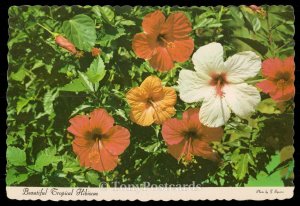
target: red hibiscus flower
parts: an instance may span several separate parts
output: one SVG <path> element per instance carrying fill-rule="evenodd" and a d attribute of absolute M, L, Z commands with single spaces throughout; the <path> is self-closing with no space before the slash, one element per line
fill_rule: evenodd
<path fill-rule="evenodd" d="M 85 115 L 78 115 L 70 119 L 71 126 L 67 130 L 75 136 L 72 146 L 73 146 L 73 150 L 79 158 L 81 166 L 87 167 L 99 171 L 108 171 L 113 170 L 117 166 L 118 160 L 118 155 L 122 154 L 128 146 L 130 142 L 130 135 L 129 131 L 125 128 L 120 126 L 113 126 L 114 122 L 114 118 L 109 115 L 105 109 L 95 109 L 89 116 Z"/>
<path fill-rule="evenodd" d="M 213 151 L 210 145 L 211 141 L 220 141 L 223 135 L 223 129 L 220 127 L 209 128 L 201 124 L 199 120 L 199 109 L 189 109 L 183 113 L 183 116 L 182 120 L 174 118 L 166 120 L 163 125 L 162 130 L 162 135 L 168 146 L 168 152 L 174 157 L 178 160 L 182 159 L 188 162 L 192 161 L 192 156 L 199 156 L 208 159 L 213 160 L 217 160 L 217 154 L 213 152 Z"/>
<path fill-rule="evenodd" d="M 281 61 L 279 58 L 274 58 L 265 60 L 262 65 L 262 74 L 267 79 L 257 84 L 257 85 L 263 92 L 269 94 L 273 100 L 279 102 L 283 101 L 287 101 L 294 97 L 295 91 L 294 83 L 295 77 L 294 73 L 295 69 L 294 61 L 294 57 L 289 57 Z"/>
<path fill-rule="evenodd" d="M 143 20 L 142 25 L 144 32 L 136 34 L 133 39 L 133 43 L 132 46 L 134 51 L 138 57 L 148 60 L 152 67 L 160 71 L 167 71 L 173 68 L 174 64 L 173 62 L 184 62 L 188 60 L 193 51 L 194 47 L 194 41 L 188 36 L 192 29 L 191 24 L 189 20 L 183 12 L 178 12 L 172 13 L 166 20 L 164 14 L 158 10 L 145 16 Z"/>

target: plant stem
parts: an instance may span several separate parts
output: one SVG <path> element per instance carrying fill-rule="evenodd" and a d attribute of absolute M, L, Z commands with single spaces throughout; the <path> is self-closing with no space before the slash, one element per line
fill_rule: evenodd
<path fill-rule="evenodd" d="M 47 31 L 52 35 L 55 36 L 56 34 L 55 33 L 51 31 L 47 28 L 39 23 L 36 24 L 38 25 Z"/>

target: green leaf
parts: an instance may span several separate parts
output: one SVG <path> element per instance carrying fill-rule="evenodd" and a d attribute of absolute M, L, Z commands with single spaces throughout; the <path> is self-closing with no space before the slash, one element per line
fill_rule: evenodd
<path fill-rule="evenodd" d="M 26 76 L 26 71 L 25 69 L 21 67 L 18 71 L 14 73 L 13 71 L 11 74 L 11 78 L 16 81 L 23 81 Z"/>
<path fill-rule="evenodd" d="M 16 109 L 18 115 L 27 104 L 28 104 L 31 99 L 32 98 L 26 98 L 20 97 L 20 98 L 17 103 L 17 106 Z"/>
<path fill-rule="evenodd" d="M 242 10 L 243 15 L 245 23 L 245 26 L 250 30 L 256 33 L 261 27 L 261 23 L 258 17 L 254 15 L 251 15 L 246 12 Z"/>
<path fill-rule="evenodd" d="M 160 148 L 161 144 L 160 142 L 156 142 L 152 144 L 144 147 L 142 146 L 140 146 L 140 148 L 147 152 L 151 153 L 155 153 Z"/>
<path fill-rule="evenodd" d="M 26 164 L 26 156 L 25 151 L 21 150 L 20 148 L 14 147 L 9 147 L 8 146 L 6 156 L 7 154 L 7 160 L 9 164 L 16 166 L 25 166 Z"/>
<path fill-rule="evenodd" d="M 128 120 L 128 119 L 124 110 L 120 109 L 116 109 L 115 111 L 116 115 L 117 115 L 121 117 L 126 121 Z"/>
<path fill-rule="evenodd" d="M 81 105 L 75 108 L 72 112 L 70 116 L 71 117 L 79 113 L 80 112 L 81 112 L 88 108 L 93 108 L 93 106 L 89 105 L 83 105 L 85 104 Z"/>
<path fill-rule="evenodd" d="M 276 103 L 275 101 L 270 98 L 269 98 L 267 99 L 266 99 L 260 102 L 256 108 L 259 112 L 267 114 L 279 114 L 280 112 L 281 111 L 277 108 Z"/>
<path fill-rule="evenodd" d="M 92 92 L 94 92 L 93 84 L 88 80 L 90 79 L 86 76 L 87 75 L 83 73 L 79 71 L 78 70 L 79 75 L 79 79 L 80 79 L 82 83 L 85 87 L 86 88 Z"/>
<path fill-rule="evenodd" d="M 101 18 L 105 21 L 110 24 L 113 24 L 114 19 L 115 15 L 114 11 L 108 6 L 99 7 L 101 6 L 94 6 L 92 10 L 100 17 L 101 15 Z"/>
<path fill-rule="evenodd" d="M 245 43 L 249 46 L 257 51 L 262 55 L 264 55 L 268 52 L 268 48 L 261 43 L 255 40 L 247 38 L 241 37 L 236 36 L 235 38 Z"/>
<path fill-rule="evenodd" d="M 35 162 L 35 167 L 34 165 L 35 170 L 40 171 L 42 171 L 44 166 L 48 166 L 50 164 L 56 163 L 61 159 L 57 156 L 55 156 L 56 152 L 56 147 L 52 146 L 53 147 L 46 148 L 46 149 L 39 152 L 37 156 L 37 158 Z"/>
<path fill-rule="evenodd" d="M 18 43 L 22 43 L 26 41 L 28 38 L 28 36 L 25 31 L 19 31 L 17 35 L 13 38 L 12 38 L 8 41 L 7 45 L 10 51 L 12 47 L 13 45 L 14 47 L 14 44 Z"/>
<path fill-rule="evenodd" d="M 133 21 L 131 20 L 121 20 L 120 24 L 127 26 L 133 26 L 137 24 Z"/>
<path fill-rule="evenodd" d="M 82 83 L 81 79 L 78 78 L 72 81 L 72 82 L 65 85 L 60 89 L 60 91 L 64 91 L 77 92 L 87 91 L 89 89 Z"/>
<path fill-rule="evenodd" d="M 280 152 L 280 159 L 281 163 L 283 163 L 288 162 L 287 166 L 281 169 L 280 174 L 284 179 L 293 178 L 294 174 L 293 175 L 294 166 L 293 155 L 295 151 L 295 148 L 291 145 L 290 145 L 282 148 Z M 290 160 L 292 161 L 288 161 L 288 160 Z"/>
<path fill-rule="evenodd" d="M 31 71 L 32 71 L 38 68 L 45 66 L 45 63 L 41 60 L 36 60 L 32 68 L 31 67 Z"/>
<path fill-rule="evenodd" d="M 93 47 L 94 47 L 97 36 L 96 35 L 96 31 L 94 22 L 89 16 L 82 14 L 80 14 L 73 17 L 73 18 L 69 20 L 64 22 L 63 25 L 62 29 L 67 38 L 75 45 L 78 49 L 83 50 L 90 52 Z"/>
<path fill-rule="evenodd" d="M 95 58 L 88 69 L 86 74 L 90 82 L 95 83 L 97 83 L 103 79 L 106 73 L 105 66 L 103 61 L 99 55 L 97 58 Z"/>
<path fill-rule="evenodd" d="M 256 177 L 256 179 L 252 177 L 250 177 L 248 183 L 244 186 L 284 186 L 284 184 L 281 178 L 280 171 L 275 171 L 277 172 L 274 172 L 270 175 L 264 172 L 260 172 Z M 277 155 L 273 155 L 270 162 L 269 163 L 266 167 L 266 168 L 269 174 L 270 173 L 275 169 L 280 162 L 280 156 L 278 153 Z"/>
<path fill-rule="evenodd" d="M 261 23 L 259 19 L 259 18 L 256 17 L 252 19 L 251 24 L 252 22 L 253 31 L 255 32 L 259 31 L 259 30 L 261 27 Z"/>
<path fill-rule="evenodd" d="M 245 184 L 246 187 L 250 187 L 252 186 L 256 187 L 263 186 L 270 186 L 268 187 L 275 186 L 284 186 L 284 184 L 282 180 L 279 172 L 274 173 L 271 175 L 270 176 L 264 172 L 260 172 L 256 177 L 256 179 L 252 177 L 250 177 L 247 184 Z"/>
<path fill-rule="evenodd" d="M 62 171 L 66 173 L 71 172 L 71 173 L 74 172 L 79 171 L 81 168 L 78 161 L 70 156 L 66 155 L 64 155 L 62 159 L 63 163 L 63 166 Z"/>
<path fill-rule="evenodd" d="M 291 145 L 287 146 L 286 146 L 282 148 L 280 152 L 280 156 L 281 162 L 285 161 L 289 159 L 292 159 L 293 157 L 294 151 L 295 153 L 295 148 Z"/>
<path fill-rule="evenodd" d="M 87 183 L 88 182 L 85 177 L 84 174 L 78 174 L 80 175 L 75 175 L 73 176 L 75 180 L 77 180 L 79 182 L 83 182 Z"/>
<path fill-rule="evenodd" d="M 86 178 L 90 183 L 94 185 L 99 186 L 100 182 L 99 178 L 99 174 L 97 172 L 93 171 L 88 171 L 86 174 Z"/>
<path fill-rule="evenodd" d="M 29 176 L 29 174 L 27 173 L 19 173 L 15 168 L 12 168 L 8 169 L 8 170 L 6 174 L 6 184 L 9 185 L 18 184 L 23 182 L 27 180 Z"/>
<path fill-rule="evenodd" d="M 59 94 L 59 90 L 55 88 L 46 92 L 43 100 L 44 111 L 48 114 L 50 115 L 54 113 L 53 103 L 56 98 L 57 98 Z"/>
<path fill-rule="evenodd" d="M 236 178 L 239 180 L 245 179 L 244 178 L 248 172 L 249 155 L 247 154 L 240 154 L 240 156 L 239 160 L 236 165 L 235 167 L 236 169 Z"/>

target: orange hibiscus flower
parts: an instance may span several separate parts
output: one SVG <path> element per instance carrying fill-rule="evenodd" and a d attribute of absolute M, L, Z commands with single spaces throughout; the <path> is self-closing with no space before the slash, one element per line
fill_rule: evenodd
<path fill-rule="evenodd" d="M 149 76 L 144 80 L 140 86 L 133 88 L 127 92 L 126 97 L 127 101 L 131 107 L 131 111 L 130 116 L 132 121 L 142 126 L 148 126 L 155 122 L 155 123 L 160 124 L 164 122 L 167 119 L 171 117 L 175 114 L 175 110 L 174 106 L 176 103 L 177 97 L 176 93 L 174 89 L 170 87 L 163 87 L 161 81 L 158 77 L 153 76 Z"/>
<path fill-rule="evenodd" d="M 101 172 L 113 170 L 117 166 L 118 160 L 118 155 L 122 154 L 128 146 L 130 142 L 130 135 L 129 131 L 125 128 L 120 126 L 113 126 L 114 122 L 114 118 L 109 115 L 105 109 L 95 109 L 89 116 L 85 115 L 78 115 L 70 119 L 71 126 L 67 130 L 75 136 L 72 146 L 73 146 L 73 150 L 79 158 L 81 166 L 87 167 Z"/>
<path fill-rule="evenodd" d="M 289 57 L 281 61 L 279 58 L 274 58 L 265 60 L 262 65 L 262 75 L 267 79 L 257 84 L 257 85 L 263 92 L 269 94 L 271 98 L 278 102 L 287 101 L 294 97 L 295 93 L 295 88 L 294 83 L 295 77 L 294 73 L 295 69 L 294 61 L 294 57 Z"/>
<path fill-rule="evenodd" d="M 192 30 L 191 23 L 187 17 L 183 12 L 178 12 L 172 13 L 166 20 L 164 14 L 158 10 L 145 16 L 143 20 L 142 25 L 144 32 L 136 34 L 133 39 L 132 47 L 137 56 L 146 60 L 149 60 L 150 65 L 154 68 L 160 71 L 167 71 L 173 68 L 174 64 L 173 62 L 184 62 L 188 60 L 193 51 L 194 47 L 194 43 L 193 39 L 188 36 Z"/>
<path fill-rule="evenodd" d="M 199 109 L 189 109 L 183 113 L 183 118 L 180 120 L 175 118 L 169 119 L 165 121 L 162 127 L 162 135 L 168 146 L 168 152 L 174 157 L 178 160 L 182 159 L 188 162 L 192 160 L 193 155 L 202 157 L 206 159 L 217 160 L 217 154 L 213 152 L 212 148 L 210 146 L 211 141 L 220 141 L 223 135 L 223 129 L 220 127 L 209 128 L 200 123 L 199 118 Z"/>

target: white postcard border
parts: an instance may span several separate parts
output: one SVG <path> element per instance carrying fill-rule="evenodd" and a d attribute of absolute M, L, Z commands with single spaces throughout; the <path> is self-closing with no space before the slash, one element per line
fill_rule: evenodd
<path fill-rule="evenodd" d="M 108 201 L 113 200 L 131 200 L 129 201 L 138 200 L 142 201 L 157 200 L 161 200 L 165 201 L 172 200 L 273 200 L 277 199 L 280 200 L 292 198 L 294 193 L 294 187 L 199 187 L 177 188 L 164 187 L 150 188 L 94 188 L 88 187 L 86 188 L 80 187 L 19 187 L 8 186 L 6 189 L 8 198 L 19 200 L 44 200 L 42 201 L 51 200 L 55 201 L 64 200 L 104 200 Z"/>

